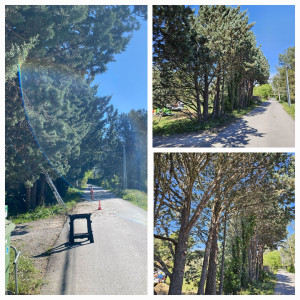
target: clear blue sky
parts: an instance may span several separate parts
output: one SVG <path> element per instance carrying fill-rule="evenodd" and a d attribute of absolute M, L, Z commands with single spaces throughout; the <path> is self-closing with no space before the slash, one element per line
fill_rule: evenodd
<path fill-rule="evenodd" d="M 275 76 L 276 70 L 276 65 L 278 65 L 278 58 L 279 54 L 289 47 L 295 46 L 295 6 L 291 5 L 241 5 L 241 11 L 248 10 L 249 22 L 256 22 L 252 30 L 256 37 L 258 45 L 261 45 L 264 54 L 268 59 L 270 66 L 270 74 Z"/>
<path fill-rule="evenodd" d="M 120 112 L 128 112 L 132 109 L 147 109 L 147 22 L 141 19 L 140 18 L 141 26 L 140 30 L 133 32 L 133 36 L 127 47 L 126 51 L 114 57 L 116 61 L 108 64 L 108 70 L 103 74 L 96 76 L 94 83 L 99 84 L 98 93 L 99 96 L 108 96 L 112 95 L 111 103 Z"/>

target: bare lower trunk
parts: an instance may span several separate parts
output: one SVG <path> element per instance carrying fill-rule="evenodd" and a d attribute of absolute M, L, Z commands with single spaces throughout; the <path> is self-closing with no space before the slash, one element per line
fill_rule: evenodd
<path fill-rule="evenodd" d="M 223 115 L 224 111 L 224 89 L 225 83 L 224 85 L 225 80 L 224 75 L 223 73 L 222 83 L 222 87 L 221 98 L 221 115 Z"/>
<path fill-rule="evenodd" d="M 36 201 L 37 187 L 37 182 L 34 182 L 33 187 L 31 189 L 31 208 L 34 209 L 35 209 L 36 205 Z"/>
<path fill-rule="evenodd" d="M 209 89 L 208 76 L 206 72 L 204 79 L 204 95 L 203 112 L 203 116 L 204 120 L 207 120 L 208 118 L 208 107 L 209 93 Z"/>
<path fill-rule="evenodd" d="M 224 270 L 225 254 L 225 250 L 226 232 L 227 221 L 227 217 L 225 214 L 224 229 L 223 235 L 222 252 L 222 258 L 221 263 L 220 276 L 219 293 L 219 295 L 222 295 L 223 291 L 224 272 Z"/>
<path fill-rule="evenodd" d="M 211 247 L 213 230 L 213 224 L 211 224 L 209 231 L 208 238 L 206 244 L 203 262 L 202 267 L 201 276 L 198 288 L 198 290 L 197 294 L 199 295 L 203 295 L 204 293 L 204 288 L 206 280 L 207 274 L 207 270 L 209 258 L 210 251 Z"/>
<path fill-rule="evenodd" d="M 258 246 L 257 264 L 256 280 L 260 279 L 259 278 L 260 273 L 263 268 L 263 256 L 264 246 L 262 242 L 260 242 Z"/>
<path fill-rule="evenodd" d="M 220 74 L 217 78 L 216 87 L 216 92 L 214 104 L 214 110 L 213 115 L 217 117 L 221 116 L 220 115 Z"/>
<path fill-rule="evenodd" d="M 31 189 L 30 187 L 26 187 L 26 210 L 29 211 L 31 206 Z"/>
<path fill-rule="evenodd" d="M 37 197 L 37 201 L 38 205 L 44 205 L 45 203 L 45 190 L 46 180 L 46 176 L 43 174 L 42 173 L 40 177 L 39 192 Z"/>
<path fill-rule="evenodd" d="M 179 232 L 178 238 L 178 242 L 175 247 L 174 264 L 172 275 L 170 281 L 169 295 L 181 295 L 184 275 L 186 261 L 187 253 L 187 245 L 189 232 L 186 229 L 189 219 L 190 209 L 189 200 L 188 200 L 191 196 L 191 192 L 186 198 L 187 202 L 182 211 L 181 222 L 181 226 Z"/>
<path fill-rule="evenodd" d="M 216 295 L 216 282 L 217 264 L 218 244 L 218 235 L 219 223 L 218 223 L 214 230 L 212 240 L 212 244 L 210 253 L 209 266 L 207 275 L 207 279 L 205 293 L 207 295 Z"/>
<path fill-rule="evenodd" d="M 197 112 L 197 122 L 200 123 L 201 123 L 201 103 L 200 98 L 199 85 L 197 80 L 197 76 L 194 76 L 194 83 L 196 92 L 196 96 Z"/>

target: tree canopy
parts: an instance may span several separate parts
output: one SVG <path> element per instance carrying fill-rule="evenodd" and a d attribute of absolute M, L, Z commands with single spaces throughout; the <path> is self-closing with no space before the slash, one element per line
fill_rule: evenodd
<path fill-rule="evenodd" d="M 160 267 L 170 278 L 169 294 L 181 294 L 186 271 L 190 269 L 187 265 L 187 254 L 196 250 L 201 252 L 198 257 L 202 259 L 201 272 L 192 279 L 198 287 L 198 294 L 217 294 L 218 282 L 220 282 L 218 293 L 235 293 L 241 288 L 259 278 L 263 268 L 263 254 L 265 249 L 276 249 L 287 236 L 287 226 L 290 220 L 294 219 L 294 167 L 294 156 L 290 154 L 268 153 L 156 153 L 154 163 L 154 239 L 164 241 L 164 249 L 155 241 L 155 265 Z M 189 238 L 203 246 L 200 247 L 189 243 Z M 220 245 L 217 241 L 222 241 L 222 254 L 219 254 Z M 229 288 L 228 282 L 237 284 Z"/>
<path fill-rule="evenodd" d="M 210 117 L 215 118 L 236 108 L 245 107 L 249 105 L 252 99 L 254 83 L 266 83 L 269 77 L 269 65 L 260 47 L 256 45 L 256 40 L 251 28 L 255 25 L 249 22 L 246 12 L 242 12 L 239 7 L 231 7 L 223 5 L 199 6 L 197 13 L 188 6 L 172 6 L 162 5 L 153 7 L 153 105 L 158 108 L 181 101 L 188 109 L 187 113 L 190 117 L 200 123 Z"/>
<path fill-rule="evenodd" d="M 45 181 L 43 173 L 47 171 L 53 179 L 60 179 L 63 175 L 73 186 L 84 177 L 85 173 L 97 168 L 99 174 L 109 182 L 116 176 L 122 178 L 122 158 L 123 152 L 122 143 L 126 143 L 128 160 L 139 148 L 140 154 L 135 161 L 133 158 L 129 164 L 128 172 L 136 174 L 128 185 L 133 188 L 146 189 L 146 146 L 145 111 L 133 111 L 128 114 L 119 115 L 118 111 L 110 104 L 110 96 L 100 97 L 96 94 L 100 87 L 93 84 L 95 76 L 106 72 L 108 63 L 115 60 L 115 55 L 124 52 L 135 30 L 139 29 L 141 18 L 146 19 L 146 6 L 44 5 L 7 5 L 5 9 L 5 33 L 6 75 L 5 79 L 6 107 L 6 200 L 15 207 L 28 210 L 42 203 Z M 124 128 L 121 119 L 131 123 L 130 127 Z M 108 167 L 111 161 L 116 162 Z"/>

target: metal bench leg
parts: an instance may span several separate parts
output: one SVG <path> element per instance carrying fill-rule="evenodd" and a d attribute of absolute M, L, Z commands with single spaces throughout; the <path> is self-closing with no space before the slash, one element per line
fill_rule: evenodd
<path fill-rule="evenodd" d="M 90 220 L 90 216 L 88 216 L 87 220 L 87 224 L 89 237 L 90 243 L 94 243 L 93 233 L 92 230 L 91 225 L 92 221 Z"/>
<path fill-rule="evenodd" d="M 70 226 L 70 230 L 69 239 L 69 243 L 73 244 L 74 242 L 74 222 L 73 218 L 70 218 L 70 224 L 69 222 Z"/>

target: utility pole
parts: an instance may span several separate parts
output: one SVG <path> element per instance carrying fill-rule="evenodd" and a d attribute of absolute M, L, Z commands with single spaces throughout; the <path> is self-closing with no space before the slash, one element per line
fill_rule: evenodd
<path fill-rule="evenodd" d="M 127 177 L 126 172 L 127 174 L 126 167 L 126 157 L 125 144 L 123 144 L 123 188 L 126 189 L 127 189 Z"/>
<path fill-rule="evenodd" d="M 287 89 L 288 104 L 290 107 L 291 105 L 290 96 L 289 89 L 288 74 L 287 69 L 287 65 L 285 65 L 286 69 L 286 75 Z"/>

